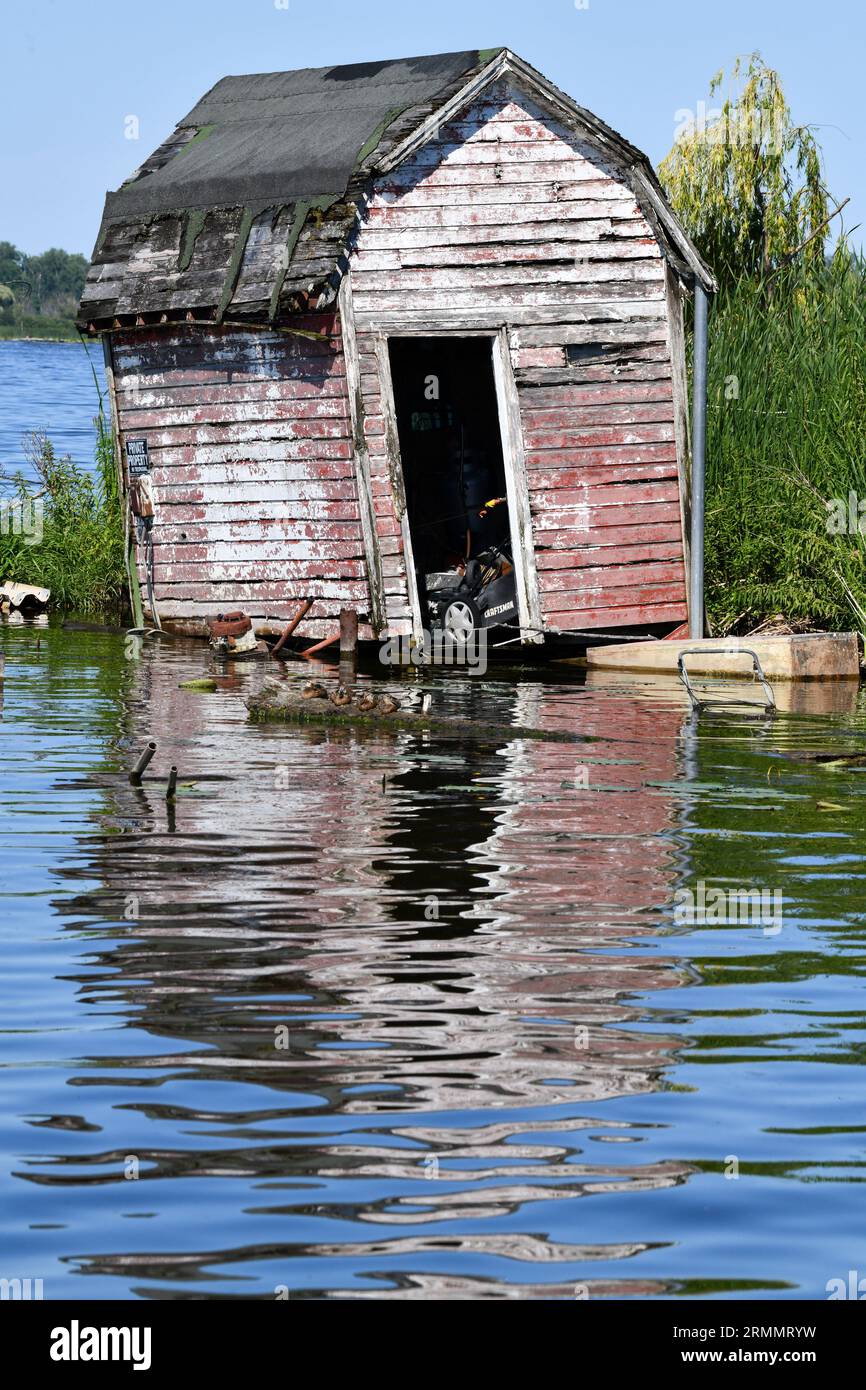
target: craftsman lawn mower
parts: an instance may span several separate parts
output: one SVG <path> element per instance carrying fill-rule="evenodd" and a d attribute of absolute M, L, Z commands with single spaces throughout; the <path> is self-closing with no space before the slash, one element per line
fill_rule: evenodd
<path fill-rule="evenodd" d="M 424 576 L 427 606 L 431 626 L 443 630 L 457 646 L 467 646 L 480 630 L 517 625 L 519 618 L 510 538 L 489 546 L 477 556 L 466 561 L 465 565 L 448 571 L 431 573 Z"/>

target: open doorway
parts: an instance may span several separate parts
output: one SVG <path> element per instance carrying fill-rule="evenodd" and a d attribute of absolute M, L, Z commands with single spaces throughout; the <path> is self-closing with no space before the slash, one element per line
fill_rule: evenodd
<path fill-rule="evenodd" d="M 468 641 L 479 628 L 515 625 L 519 622 L 502 441 L 490 337 L 392 337 L 389 348 L 396 418 L 418 594 L 426 627 L 446 629 L 456 641 Z"/>

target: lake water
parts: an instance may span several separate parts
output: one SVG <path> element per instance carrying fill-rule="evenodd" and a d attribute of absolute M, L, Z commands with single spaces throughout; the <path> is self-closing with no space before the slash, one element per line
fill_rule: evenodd
<path fill-rule="evenodd" d="M 819 690 L 771 722 L 732 716 L 694 723 L 676 686 L 587 684 L 567 666 L 526 675 L 424 676 L 437 710 L 575 733 L 578 743 L 324 731 L 249 723 L 243 701 L 265 675 L 260 664 L 220 664 L 201 643 L 165 637 L 128 654 L 122 634 L 74 631 L 55 622 L 0 627 L 6 662 L 0 768 L 0 1065 L 1 1276 L 43 1279 L 45 1298 L 514 1297 L 825 1299 L 827 1281 L 866 1271 L 861 1224 L 866 1167 L 865 774 L 816 762 L 812 753 L 862 749 L 866 722 L 861 698 L 837 687 Z M 676 907 L 701 886 L 767 893 L 762 920 L 746 918 L 729 898 L 725 920 L 682 921 Z M 144 787 L 133 790 L 125 774 L 149 736 L 159 745 Z M 179 690 L 184 679 L 213 671 L 220 685 L 211 695 Z M 47 419 L 63 420 L 50 381 L 40 386 Z M 181 770 L 175 808 L 163 799 L 169 765 Z"/>
<path fill-rule="evenodd" d="M 93 463 L 94 434 L 92 422 L 99 409 L 99 391 L 104 394 L 106 412 L 108 404 L 102 354 L 99 344 L 89 343 L 86 349 L 81 342 L 13 341 L 0 340 L 0 466 L 6 474 L 20 470 L 30 477 L 23 440 L 31 431 L 45 430 L 59 455 L 68 454 L 80 465 L 90 467 Z"/>

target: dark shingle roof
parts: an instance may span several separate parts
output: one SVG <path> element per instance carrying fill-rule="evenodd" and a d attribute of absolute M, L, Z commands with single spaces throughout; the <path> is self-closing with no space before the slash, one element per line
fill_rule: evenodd
<path fill-rule="evenodd" d="M 380 62 L 223 78 L 179 124 L 178 130 L 200 132 L 157 171 L 134 178 L 118 192 L 107 195 L 106 217 L 238 204 L 284 203 L 292 200 L 344 195 L 361 153 L 402 113 L 423 105 L 478 66 L 482 58 L 477 50 Z"/>

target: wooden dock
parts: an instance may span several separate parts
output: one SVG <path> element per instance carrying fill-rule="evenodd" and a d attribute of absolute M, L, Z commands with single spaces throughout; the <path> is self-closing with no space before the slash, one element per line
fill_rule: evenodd
<path fill-rule="evenodd" d="M 680 653 L 708 649 L 706 658 L 696 654 L 687 658 L 689 672 L 699 676 L 752 677 L 752 662 L 744 653 L 755 651 L 768 681 L 849 679 L 858 680 L 860 673 L 860 654 L 858 633 L 848 632 L 798 634 L 767 637 L 715 638 L 647 641 L 590 648 L 585 656 L 589 670 L 612 670 L 676 675 Z"/>

